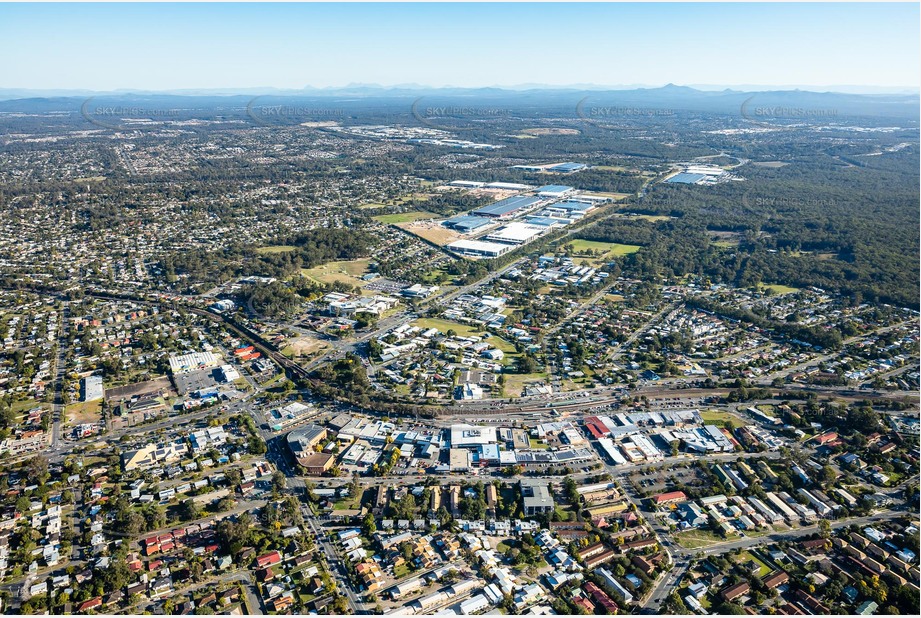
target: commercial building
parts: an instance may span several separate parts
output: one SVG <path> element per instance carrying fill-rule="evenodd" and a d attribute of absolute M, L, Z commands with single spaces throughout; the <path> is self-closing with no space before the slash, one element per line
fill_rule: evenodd
<path fill-rule="evenodd" d="M 306 469 L 306 474 L 316 476 L 320 476 L 330 469 L 335 464 L 335 456 L 327 453 L 314 453 L 309 455 L 297 458 L 298 463 Z"/>
<path fill-rule="evenodd" d="M 487 235 L 485 240 L 507 244 L 518 245 L 526 243 L 543 234 L 548 229 L 544 226 L 532 225 L 520 222 L 513 222 Z"/>
<path fill-rule="evenodd" d="M 520 484 L 523 500 L 523 508 L 525 515 L 530 516 L 539 514 L 552 512 L 554 508 L 554 501 L 547 486 L 535 481 L 525 480 L 521 480 Z"/>
<path fill-rule="evenodd" d="M 287 434 L 286 438 L 288 446 L 292 453 L 298 461 L 308 458 L 314 451 L 314 447 L 327 437 L 327 430 L 323 427 L 313 424 L 309 424 Z"/>
<path fill-rule="evenodd" d="M 94 375 L 83 378 L 83 386 L 82 401 L 87 402 L 104 398 L 103 380 L 102 376 Z"/>
<path fill-rule="evenodd" d="M 497 431 L 495 427 L 483 426 L 477 426 L 465 424 L 456 424 L 451 426 L 450 431 L 450 446 L 453 448 L 463 448 L 478 447 L 497 442 Z"/>
<path fill-rule="evenodd" d="M 537 191 L 538 196 L 544 198 L 561 198 L 573 192 L 575 188 L 561 185 L 547 185 L 538 188 Z"/>
<path fill-rule="evenodd" d="M 446 248 L 458 254 L 473 257 L 494 258 L 502 255 L 513 249 L 513 245 L 475 240 L 458 240 L 447 245 Z"/>
<path fill-rule="evenodd" d="M 174 374 L 184 373 L 196 370 L 218 366 L 218 359 L 212 352 L 195 352 L 186 354 L 173 356 L 169 358 L 170 371 Z"/>

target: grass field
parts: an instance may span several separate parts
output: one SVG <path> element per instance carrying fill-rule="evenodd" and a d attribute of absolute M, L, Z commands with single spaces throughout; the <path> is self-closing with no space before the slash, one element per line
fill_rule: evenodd
<path fill-rule="evenodd" d="M 632 215 L 630 218 L 642 219 L 654 222 L 669 220 L 673 218 L 673 217 L 662 215 L 649 215 L 642 214 L 638 215 Z"/>
<path fill-rule="evenodd" d="M 423 219 L 428 219 L 439 218 L 440 215 L 424 211 L 411 211 L 409 212 L 380 215 L 373 217 L 375 220 L 385 224 L 394 224 L 405 223 Z"/>
<path fill-rule="evenodd" d="M 788 286 L 776 284 L 769 284 L 760 286 L 764 289 L 768 289 L 772 290 L 776 294 L 785 294 L 792 293 L 800 291 L 799 288 Z"/>
<path fill-rule="evenodd" d="M 275 245 L 271 246 L 267 246 L 256 249 L 256 253 L 264 255 L 271 254 L 277 254 L 290 252 L 295 250 L 297 248 L 295 246 L 287 245 Z"/>
<path fill-rule="evenodd" d="M 708 423 L 729 421 L 734 429 L 746 425 L 747 423 L 732 413 L 713 410 L 707 410 L 700 413 L 703 420 Z"/>
<path fill-rule="evenodd" d="M 460 337 L 481 336 L 485 333 L 483 331 L 478 332 L 472 326 L 451 321 L 438 318 L 420 318 L 411 323 L 413 325 L 418 326 L 424 329 L 433 328 L 438 329 L 443 335 L 449 330 L 454 330 Z"/>
<path fill-rule="evenodd" d="M 723 541 L 725 540 L 711 530 L 689 530 L 684 532 L 676 533 L 674 537 L 677 543 L 681 546 L 687 549 L 694 549 L 706 547 Z"/>
<path fill-rule="evenodd" d="M 642 247 L 635 245 L 629 245 L 610 242 L 601 242 L 577 238 L 569 241 L 565 242 L 563 246 L 572 246 L 573 256 L 578 256 L 590 251 L 594 253 L 603 252 L 602 256 L 592 256 L 596 260 L 601 260 L 628 255 L 639 251 Z"/>
<path fill-rule="evenodd" d="M 65 411 L 68 423 L 73 424 L 93 423 L 100 421 L 103 399 L 93 401 L 77 403 L 67 405 Z"/>
<path fill-rule="evenodd" d="M 540 373 L 522 374 L 504 374 L 505 378 L 505 383 L 504 390 L 506 397 L 515 397 L 520 396 L 524 389 L 524 386 L 529 383 L 546 383 L 547 372 L 538 372 Z"/>
<path fill-rule="evenodd" d="M 28 410 L 30 410 L 40 405 L 39 402 L 34 399 L 23 399 L 25 400 L 14 401 L 11 406 L 11 411 L 18 413 L 22 413 Z"/>
<path fill-rule="evenodd" d="M 302 269 L 301 272 L 306 276 L 322 283 L 330 283 L 334 281 L 341 281 L 350 285 L 359 286 L 365 283 L 359 278 L 363 275 L 367 273 L 371 258 L 364 258 L 356 260 L 332 262 L 323 265 L 308 269 Z"/>

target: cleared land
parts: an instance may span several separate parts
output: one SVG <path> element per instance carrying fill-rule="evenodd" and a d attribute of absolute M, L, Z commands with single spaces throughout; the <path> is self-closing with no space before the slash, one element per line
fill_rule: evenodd
<path fill-rule="evenodd" d="M 700 413 L 703 420 L 708 423 L 723 422 L 731 422 L 733 429 L 749 424 L 739 417 L 732 413 L 713 410 L 707 410 Z"/>
<path fill-rule="evenodd" d="M 324 351 L 330 347 L 327 343 L 321 341 L 310 337 L 300 337 L 290 341 L 289 345 L 282 350 L 282 354 L 290 358 L 299 357 L 308 357 L 316 353 Z"/>
<path fill-rule="evenodd" d="M 442 247 L 463 237 L 463 235 L 447 228 L 433 221 L 417 221 L 397 225 L 407 232 Z"/>
<path fill-rule="evenodd" d="M 359 278 L 367 273 L 371 258 L 364 258 L 356 260 L 331 262 L 323 265 L 308 269 L 302 269 L 302 273 L 306 276 L 323 283 L 331 283 L 335 281 L 340 281 L 355 286 L 360 286 L 366 283 Z"/>
<path fill-rule="evenodd" d="M 583 239 L 574 239 L 569 241 L 565 242 L 564 247 L 572 246 L 572 257 L 585 257 L 595 261 L 602 261 L 635 253 L 643 247 L 636 245 L 629 245 L 610 242 L 602 242 Z M 592 251 L 590 256 L 588 251 Z"/>
<path fill-rule="evenodd" d="M 776 294 L 785 294 L 797 292 L 799 291 L 799 288 L 777 284 L 761 285 L 762 289 L 768 289 L 772 290 Z"/>
<path fill-rule="evenodd" d="M 297 248 L 295 246 L 287 245 L 274 245 L 272 246 L 267 246 L 256 249 L 256 252 L 263 255 L 270 254 L 275 254 L 291 252 Z"/>
<path fill-rule="evenodd" d="M 689 530 L 684 532 L 676 533 L 674 537 L 677 543 L 681 546 L 687 549 L 693 549 L 702 548 L 722 542 L 725 540 L 710 530 Z"/>
<path fill-rule="evenodd" d="M 66 406 L 65 411 L 67 418 L 67 423 L 73 425 L 99 422 L 101 418 L 103 399 L 87 402 L 75 403 Z"/>
<path fill-rule="evenodd" d="M 396 224 L 412 222 L 422 219 L 435 219 L 440 217 L 440 215 L 425 211 L 410 211 L 410 212 L 386 214 L 373 217 L 375 220 L 385 224 Z"/>

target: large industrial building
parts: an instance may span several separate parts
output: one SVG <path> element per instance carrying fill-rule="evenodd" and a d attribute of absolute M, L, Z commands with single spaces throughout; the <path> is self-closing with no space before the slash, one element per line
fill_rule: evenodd
<path fill-rule="evenodd" d="M 507 218 L 515 215 L 523 210 L 536 204 L 541 201 L 538 197 L 530 196 L 517 196 L 504 199 L 476 210 L 471 213 L 478 216 L 498 218 Z"/>
<path fill-rule="evenodd" d="M 533 225 L 515 221 L 489 234 L 485 237 L 486 241 L 498 242 L 498 243 L 518 245 L 529 242 L 546 231 L 546 227 L 542 226 Z"/>
<path fill-rule="evenodd" d="M 459 240 L 445 246 L 450 250 L 461 255 L 476 257 L 494 258 L 504 254 L 513 249 L 514 245 L 492 242 L 487 242 L 476 240 Z"/>
<path fill-rule="evenodd" d="M 575 189 L 572 187 L 560 185 L 546 185 L 537 189 L 537 195 L 542 198 L 551 198 L 560 199 L 572 193 Z"/>
<path fill-rule="evenodd" d="M 458 215 L 445 220 L 441 223 L 444 226 L 464 234 L 472 233 L 482 229 L 494 223 L 493 219 L 487 217 L 483 217 L 467 215 Z"/>

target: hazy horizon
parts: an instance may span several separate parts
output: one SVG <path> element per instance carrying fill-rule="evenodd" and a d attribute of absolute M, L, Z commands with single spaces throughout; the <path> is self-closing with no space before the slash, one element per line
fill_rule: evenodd
<path fill-rule="evenodd" d="M 84 5 L 0 4 L 0 52 L 19 61 L 0 68 L 0 88 L 38 91 L 141 92 L 290 90 L 343 88 L 349 84 L 422 85 L 428 88 L 519 88 L 533 84 L 549 88 L 625 89 L 676 84 L 738 84 L 727 88 L 800 89 L 841 92 L 917 92 L 921 73 L 918 4 L 724 4 L 378 4 L 88 4 Z M 703 90 L 725 88 L 699 86 Z"/>

